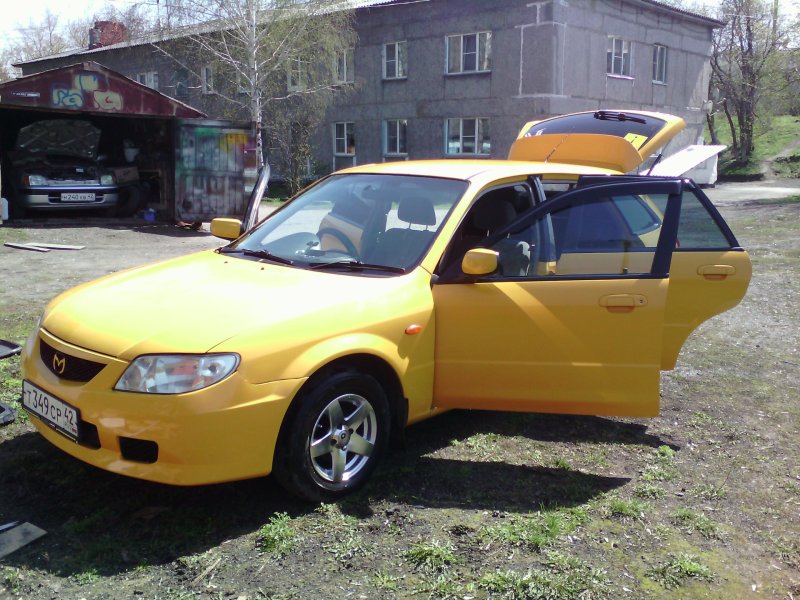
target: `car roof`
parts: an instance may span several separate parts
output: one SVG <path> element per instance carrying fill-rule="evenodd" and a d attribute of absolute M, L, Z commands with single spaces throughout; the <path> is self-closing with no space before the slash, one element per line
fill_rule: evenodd
<path fill-rule="evenodd" d="M 498 160 L 488 159 L 440 159 L 438 160 L 421 160 L 366 164 L 342 170 L 338 173 L 363 173 L 438 177 L 462 180 L 478 183 L 492 180 L 539 175 L 546 179 L 576 179 L 582 175 L 604 175 L 621 174 L 617 171 L 589 166 L 529 161 Z"/>

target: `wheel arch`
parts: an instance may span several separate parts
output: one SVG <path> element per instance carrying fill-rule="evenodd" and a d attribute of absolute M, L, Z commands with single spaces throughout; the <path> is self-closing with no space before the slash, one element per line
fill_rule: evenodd
<path fill-rule="evenodd" d="M 338 357 L 319 367 L 303 384 L 295 395 L 284 417 L 280 430 L 279 439 L 284 436 L 285 426 L 293 421 L 300 404 L 300 398 L 311 389 L 335 373 L 351 370 L 374 377 L 386 393 L 389 404 L 391 424 L 390 429 L 390 441 L 401 435 L 408 421 L 408 401 L 404 393 L 402 383 L 399 376 L 393 367 L 384 359 L 376 355 L 365 353 L 357 353 Z"/>

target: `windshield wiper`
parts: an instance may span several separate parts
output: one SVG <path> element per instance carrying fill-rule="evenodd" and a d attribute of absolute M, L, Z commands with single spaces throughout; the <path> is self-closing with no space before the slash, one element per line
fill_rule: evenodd
<path fill-rule="evenodd" d="M 600 110 L 595 112 L 593 116 L 595 119 L 604 120 L 613 120 L 622 122 L 629 121 L 643 124 L 647 123 L 645 119 L 637 116 L 633 116 L 622 112 L 617 112 Z"/>
<path fill-rule="evenodd" d="M 393 266 L 377 264 L 371 264 L 356 260 L 345 260 L 341 261 L 337 261 L 314 263 L 309 263 L 309 268 L 313 270 L 318 270 L 342 268 L 356 270 L 377 270 L 394 273 L 405 274 L 406 270 L 402 268 Z"/>
<path fill-rule="evenodd" d="M 239 253 L 244 255 L 271 261 L 279 264 L 290 265 L 295 265 L 294 261 L 271 253 L 266 250 L 257 250 L 233 248 L 222 248 L 217 251 L 224 254 L 232 254 Z"/>

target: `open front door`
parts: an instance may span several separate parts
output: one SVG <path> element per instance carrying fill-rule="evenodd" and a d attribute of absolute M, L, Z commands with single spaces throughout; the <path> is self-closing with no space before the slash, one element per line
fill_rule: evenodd
<path fill-rule="evenodd" d="M 434 405 L 440 407 L 604 415 L 651 416 L 658 414 L 662 341 L 668 300 L 670 259 L 675 245 L 682 181 L 632 182 L 577 189 L 528 212 L 480 244 L 498 252 L 500 268 L 492 275 L 469 282 L 455 265 L 443 265 L 440 281 L 433 289 L 436 319 L 436 340 Z M 508 253 L 527 256 L 529 266 L 504 273 L 504 264 L 519 264 Z"/>

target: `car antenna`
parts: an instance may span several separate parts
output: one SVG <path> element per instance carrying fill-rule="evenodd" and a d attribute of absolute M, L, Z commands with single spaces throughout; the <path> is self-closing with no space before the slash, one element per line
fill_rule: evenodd
<path fill-rule="evenodd" d="M 663 156 L 663 152 L 659 152 L 659 153 L 646 174 L 646 176 L 650 176 L 654 168 L 660 161 Z"/>

